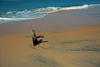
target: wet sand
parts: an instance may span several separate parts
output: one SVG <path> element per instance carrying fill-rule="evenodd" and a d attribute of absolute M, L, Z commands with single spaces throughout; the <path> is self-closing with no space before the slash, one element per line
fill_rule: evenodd
<path fill-rule="evenodd" d="M 57 30 L 68 28 L 80 26 L 87 26 L 96 25 L 100 25 L 100 16 L 99 18 L 100 12 L 100 7 L 94 7 L 96 8 L 92 8 L 79 10 L 63 11 L 58 12 L 54 13 L 48 15 L 43 18 L 37 19 L 33 19 L 29 20 L 19 21 L 4 23 L 0 24 L 0 29 L 1 33 L 0 31 L 0 36 L 5 35 L 20 33 L 30 33 L 31 30 L 34 29 L 36 30 L 36 32 L 46 31 Z"/>
<path fill-rule="evenodd" d="M 96 14 L 94 15 L 90 15 L 91 12 L 92 14 L 96 11 L 92 9 L 88 10 L 87 9 L 85 10 L 79 10 L 67 12 L 66 11 L 58 13 L 50 14 L 49 15 L 45 17 L 40 19 L 20 21 L 12 22 L 1 24 L 0 25 L 0 67 L 100 67 L 100 22 L 100 17 L 96 17 L 95 19 Z M 47 42 L 43 42 L 36 46 L 32 46 L 32 40 L 31 33 L 31 29 L 35 29 L 37 35 L 44 35 L 43 41 L 49 41 Z M 40 37 L 38 40 L 42 40 Z M 95 12 L 98 13 L 98 12 L 99 11 Z"/>

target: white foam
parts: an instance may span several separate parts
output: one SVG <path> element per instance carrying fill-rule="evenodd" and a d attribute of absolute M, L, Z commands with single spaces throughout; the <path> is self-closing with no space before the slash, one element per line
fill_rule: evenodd
<path fill-rule="evenodd" d="M 0 23 L 8 22 L 12 21 L 16 21 L 28 19 L 29 18 L 0 18 Z"/>
<path fill-rule="evenodd" d="M 100 6 L 100 4 L 90 4 L 92 5 L 88 5 L 91 6 Z"/>
<path fill-rule="evenodd" d="M 4 13 L 0 13 L 0 23 L 12 21 L 24 20 L 28 19 L 32 19 L 41 18 L 45 16 L 49 13 L 52 13 L 57 11 L 66 10 L 72 10 L 79 9 L 83 9 L 93 6 L 100 6 L 100 4 L 93 4 L 87 5 L 89 4 L 83 4 L 85 5 L 77 6 L 63 7 L 49 7 L 43 8 L 33 9 L 27 10 L 27 9 L 16 11 L 11 11 Z"/>
<path fill-rule="evenodd" d="M 79 6 L 74 6 L 66 8 L 62 8 L 62 10 L 68 10 L 79 9 L 87 8 L 90 7 L 86 4 L 87 5 Z"/>

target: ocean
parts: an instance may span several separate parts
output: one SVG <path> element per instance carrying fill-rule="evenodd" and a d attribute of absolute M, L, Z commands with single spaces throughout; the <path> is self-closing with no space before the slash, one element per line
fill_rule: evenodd
<path fill-rule="evenodd" d="M 82 9 L 86 9 L 97 6 L 100 6 L 100 0 L 31 0 L 33 1 L 27 0 L 23 1 L 23 0 L 22 1 L 14 0 L 8 1 L 10 0 L 0 0 L 0 23 L 10 22 L 13 21 L 17 21 L 31 19 L 43 18 L 44 17 L 50 13 L 51 13 L 63 10 L 71 10 Z"/>

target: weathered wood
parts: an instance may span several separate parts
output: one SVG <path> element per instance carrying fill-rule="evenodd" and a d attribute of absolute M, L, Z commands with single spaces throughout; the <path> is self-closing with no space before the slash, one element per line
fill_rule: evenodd
<path fill-rule="evenodd" d="M 38 38 L 44 38 L 44 36 L 43 35 L 39 35 L 39 36 L 36 37 Z"/>
<path fill-rule="evenodd" d="M 36 30 L 31 30 L 32 38 L 33 43 L 32 46 L 36 46 L 37 44 L 42 43 L 42 40 L 39 40 L 38 42 L 37 38 L 44 38 L 44 36 L 42 35 L 36 36 L 35 31 Z"/>
<path fill-rule="evenodd" d="M 35 46 L 40 43 L 38 41 L 37 38 L 37 37 L 35 33 L 35 30 L 32 30 L 31 33 L 32 33 L 32 37 L 33 45 L 31 46 Z"/>

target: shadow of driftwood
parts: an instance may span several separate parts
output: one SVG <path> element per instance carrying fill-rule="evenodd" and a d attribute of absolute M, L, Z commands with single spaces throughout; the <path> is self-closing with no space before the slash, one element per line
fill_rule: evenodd
<path fill-rule="evenodd" d="M 41 39 L 39 40 L 37 45 L 41 44 L 39 43 L 45 43 L 49 41 L 43 41 L 43 39 Z"/>
<path fill-rule="evenodd" d="M 35 46 L 39 44 L 45 42 L 49 42 L 47 41 L 42 41 L 42 39 L 38 41 L 38 38 L 44 38 L 44 36 L 42 35 L 36 36 L 35 31 L 36 30 L 31 30 L 31 31 L 32 36 L 33 46 Z"/>
<path fill-rule="evenodd" d="M 49 41 L 43 41 L 43 39 L 37 40 L 39 38 L 44 38 L 44 36 L 43 35 L 39 35 L 38 37 L 37 35 L 35 41 L 33 37 L 32 39 L 34 46 L 41 44 L 39 43 L 45 43 Z M 25 36 L 25 38 L 31 37 L 33 36 Z"/>
<path fill-rule="evenodd" d="M 43 39 L 38 40 L 38 38 L 44 38 L 44 36 L 42 35 L 38 35 L 40 36 L 36 36 L 36 38 L 32 38 L 34 46 L 39 45 L 40 43 L 44 43 L 49 41 L 43 41 Z"/>

